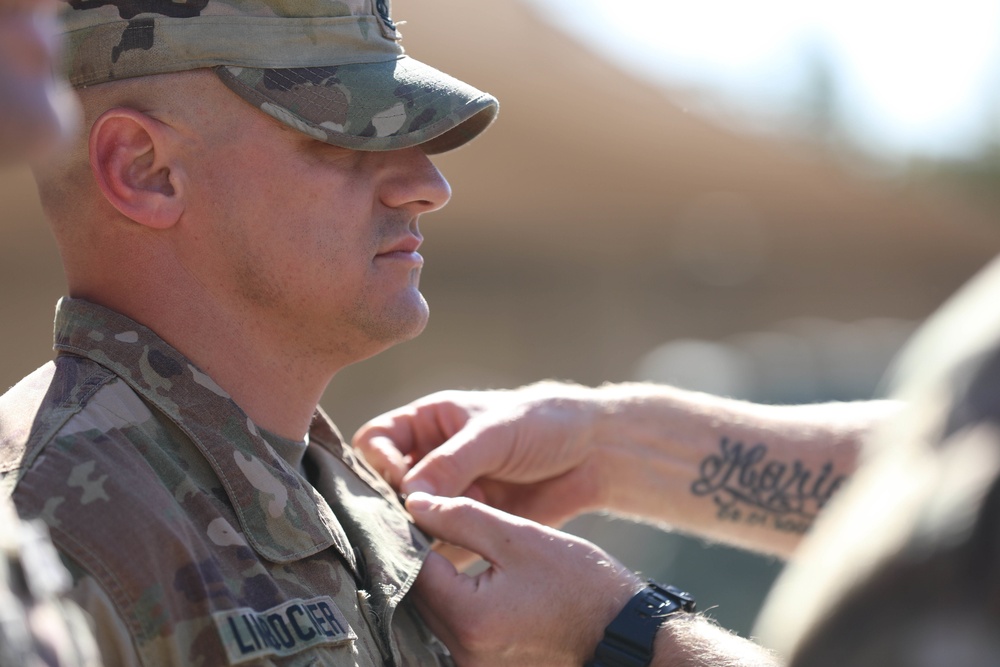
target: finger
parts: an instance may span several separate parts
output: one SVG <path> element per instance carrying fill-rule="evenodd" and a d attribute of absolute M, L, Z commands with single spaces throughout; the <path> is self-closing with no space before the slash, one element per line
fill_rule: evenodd
<path fill-rule="evenodd" d="M 414 592 L 419 596 L 425 596 L 433 599 L 427 605 L 432 608 L 439 606 L 446 608 L 450 607 L 453 597 L 461 596 L 465 583 L 462 578 L 468 578 L 463 575 L 445 558 L 435 552 L 430 552 L 427 556 L 414 585 Z M 424 595 L 432 591 L 434 595 Z"/>
<path fill-rule="evenodd" d="M 407 497 L 406 507 L 419 527 L 441 540 L 476 553 L 493 564 L 503 563 L 520 542 L 518 534 L 528 522 L 467 498 L 447 498 L 430 496 L 419 491 Z"/>
<path fill-rule="evenodd" d="M 467 399 L 463 400 L 464 392 L 438 392 L 386 413 L 371 420 L 358 429 L 353 438 L 353 445 L 365 452 L 376 438 L 386 437 L 401 454 L 410 456 L 414 461 L 419 460 L 428 452 L 439 446 L 460 430 L 468 420 Z"/>
<path fill-rule="evenodd" d="M 383 438 L 402 454 L 408 454 L 413 448 L 415 439 L 414 426 L 416 412 L 412 405 L 407 405 L 374 418 L 363 425 L 356 432 L 352 440 L 352 445 L 367 455 L 368 451 L 379 447 L 379 440 Z M 384 445 L 386 441 L 380 441 Z"/>
<path fill-rule="evenodd" d="M 424 621 L 435 635 L 450 647 L 454 645 L 454 638 L 449 628 L 456 609 L 461 605 L 457 602 L 467 595 L 465 587 L 469 584 L 459 577 L 463 577 L 448 560 L 433 551 L 427 557 L 409 595 L 417 607 Z"/>
<path fill-rule="evenodd" d="M 427 454 L 403 477 L 401 488 L 404 493 L 424 492 L 432 495 L 445 496 L 456 496 L 461 494 L 481 477 L 491 477 L 503 468 L 511 452 L 494 435 L 493 430 L 480 432 L 473 421 L 440 446 Z"/>
<path fill-rule="evenodd" d="M 411 464 L 409 457 L 404 456 L 389 438 L 380 434 L 364 440 L 364 446 L 359 448 L 365 459 L 394 489 L 398 491 L 404 475 L 410 470 Z"/>

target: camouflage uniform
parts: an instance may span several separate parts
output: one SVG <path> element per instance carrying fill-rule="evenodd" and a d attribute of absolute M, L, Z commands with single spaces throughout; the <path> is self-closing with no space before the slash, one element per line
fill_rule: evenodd
<path fill-rule="evenodd" d="M 907 402 L 907 409 L 875 436 L 863 466 L 830 507 L 778 584 L 757 628 L 766 641 L 791 657 L 790 667 L 991 667 L 1000 664 L 1000 308 L 1000 262 L 999 258 L 923 327 L 900 360 L 896 394 Z"/>
<path fill-rule="evenodd" d="M 449 665 L 404 596 L 420 570 L 429 542 L 411 524 L 391 489 L 351 453 L 323 412 L 316 412 L 306 445 L 300 447 L 260 430 L 219 386 L 153 332 L 123 316 L 84 301 L 63 298 L 57 309 L 55 332 L 57 358 L 23 380 L 0 399 L 0 487 L 12 494 L 21 515 L 44 519 L 75 580 L 75 597 L 98 619 L 98 639 L 107 664 L 180 665 Z"/>

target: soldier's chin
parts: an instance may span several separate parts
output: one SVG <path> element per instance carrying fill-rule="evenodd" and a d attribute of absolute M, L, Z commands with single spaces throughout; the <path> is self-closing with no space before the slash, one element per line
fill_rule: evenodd
<path fill-rule="evenodd" d="M 371 347 L 364 357 L 368 358 L 393 346 L 415 338 L 424 331 L 429 319 L 429 309 L 421 294 L 415 290 L 416 298 L 404 305 L 397 305 L 397 309 L 381 313 L 381 316 L 368 322 L 365 328 L 365 336 Z"/>
<path fill-rule="evenodd" d="M 24 161 L 36 163 L 40 162 L 71 139 L 80 127 L 80 110 L 76 95 L 68 85 L 59 81 L 48 81 L 41 85 L 2 86 L 5 100 L 0 99 L 0 164 Z"/>

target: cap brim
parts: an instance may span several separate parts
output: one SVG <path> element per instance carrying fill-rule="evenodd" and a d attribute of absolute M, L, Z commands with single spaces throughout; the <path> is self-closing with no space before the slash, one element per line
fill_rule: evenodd
<path fill-rule="evenodd" d="M 349 149 L 372 151 L 394 150 L 420 145 L 428 153 L 440 153 L 463 145 L 483 132 L 497 116 L 499 105 L 494 97 L 406 55 L 382 62 L 288 69 L 260 69 L 219 65 L 214 69 L 224 84 L 247 101 L 278 120 L 316 139 Z"/>

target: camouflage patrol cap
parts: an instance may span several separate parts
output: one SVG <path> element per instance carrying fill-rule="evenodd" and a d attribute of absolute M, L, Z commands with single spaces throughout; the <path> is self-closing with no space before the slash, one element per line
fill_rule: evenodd
<path fill-rule="evenodd" d="M 400 34 L 390 15 L 390 0 L 66 0 L 62 14 L 66 35 L 67 76 L 74 86 L 83 87 L 127 78 L 212 67 L 222 81 L 242 98 L 278 120 L 318 140 L 350 149 L 380 151 L 421 145 L 429 153 L 443 152 L 464 144 L 485 130 L 497 115 L 497 99 L 404 54 Z"/>

